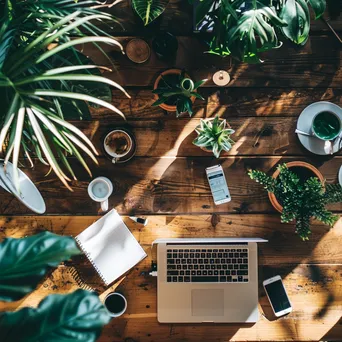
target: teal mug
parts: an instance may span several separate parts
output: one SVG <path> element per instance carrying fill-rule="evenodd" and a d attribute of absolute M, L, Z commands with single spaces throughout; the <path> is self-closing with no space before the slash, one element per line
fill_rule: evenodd
<path fill-rule="evenodd" d="M 330 141 L 336 139 L 342 131 L 342 122 L 340 117 L 336 114 L 327 110 L 317 113 L 313 119 L 312 124 L 312 131 L 316 137 L 322 140 L 326 141 Z"/>

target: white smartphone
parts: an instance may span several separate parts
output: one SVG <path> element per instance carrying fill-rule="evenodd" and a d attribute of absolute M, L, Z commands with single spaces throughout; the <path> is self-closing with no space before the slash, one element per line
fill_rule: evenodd
<path fill-rule="evenodd" d="M 215 205 L 217 205 L 225 203 L 231 201 L 231 197 L 229 191 L 224 173 L 221 165 L 217 165 L 207 168 L 206 167 L 206 172 L 208 180 L 214 201 Z"/>
<path fill-rule="evenodd" d="M 278 274 L 278 276 L 273 277 L 264 281 L 263 284 L 265 291 L 273 309 L 275 316 L 279 317 L 292 312 L 292 307 L 284 286 L 281 278 Z"/>

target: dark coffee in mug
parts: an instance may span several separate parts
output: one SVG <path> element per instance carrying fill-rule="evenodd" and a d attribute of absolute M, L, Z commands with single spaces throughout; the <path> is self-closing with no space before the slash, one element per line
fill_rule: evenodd
<path fill-rule="evenodd" d="M 106 152 L 112 156 L 123 156 L 125 155 L 131 150 L 132 146 L 132 141 L 130 137 L 125 131 L 119 130 L 115 130 L 110 133 L 107 136 L 104 143 Z"/>
<path fill-rule="evenodd" d="M 341 131 L 341 122 L 338 116 L 335 114 L 329 111 L 322 111 L 316 115 L 313 121 L 312 127 L 313 131 L 318 138 L 325 140 L 332 140 L 336 138 L 339 134 Z"/>
<path fill-rule="evenodd" d="M 111 293 L 111 294 L 107 296 L 104 302 L 104 304 L 109 312 L 110 312 L 114 315 L 121 315 L 125 309 L 126 307 L 126 302 L 123 296 L 119 294 L 113 293 Z"/>

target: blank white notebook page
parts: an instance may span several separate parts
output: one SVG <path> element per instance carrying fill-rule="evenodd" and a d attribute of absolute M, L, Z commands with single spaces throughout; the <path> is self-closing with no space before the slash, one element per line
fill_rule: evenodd
<path fill-rule="evenodd" d="M 93 265 L 107 286 L 130 269 L 147 256 L 143 249 L 122 220 L 118 213 L 113 209 L 108 213 L 85 230 L 75 238 L 78 243 Z"/>

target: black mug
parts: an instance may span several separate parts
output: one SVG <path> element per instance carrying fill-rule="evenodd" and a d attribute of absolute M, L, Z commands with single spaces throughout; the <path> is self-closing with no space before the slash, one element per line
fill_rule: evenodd
<path fill-rule="evenodd" d="M 125 297 L 120 293 L 116 292 L 111 292 L 105 297 L 104 301 L 104 305 L 109 313 L 111 317 L 118 317 L 120 316 L 126 311 L 127 307 L 127 301 Z"/>

